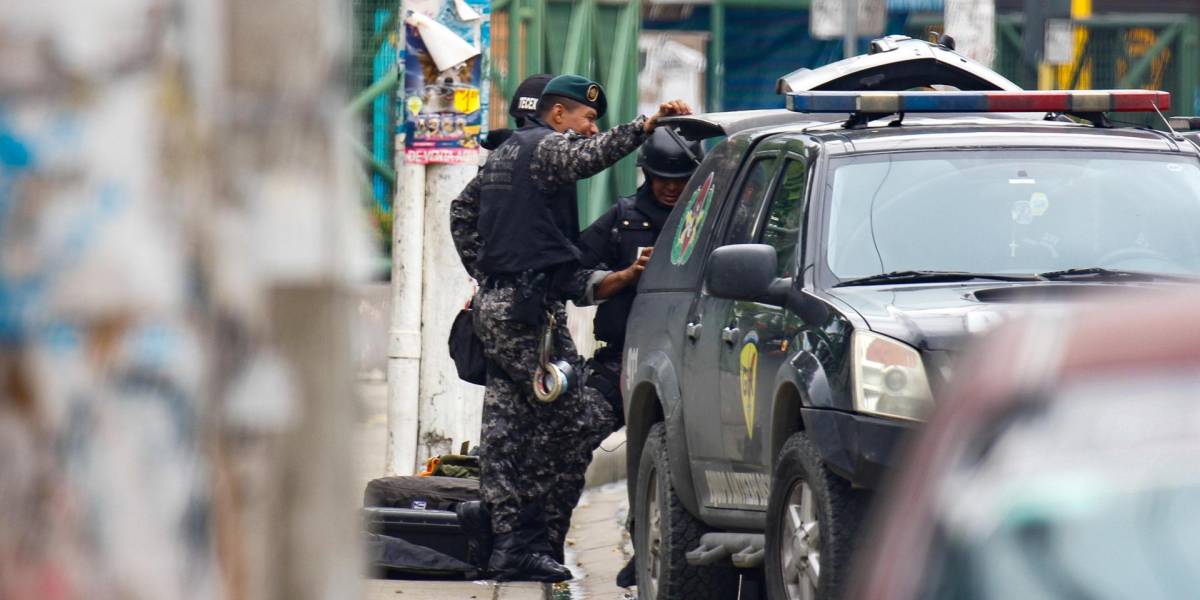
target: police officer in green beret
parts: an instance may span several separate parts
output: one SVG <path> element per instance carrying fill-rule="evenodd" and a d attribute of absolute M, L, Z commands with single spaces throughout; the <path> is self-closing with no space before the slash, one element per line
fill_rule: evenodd
<path fill-rule="evenodd" d="M 615 417 L 611 406 L 596 389 L 582 385 L 583 365 L 567 330 L 564 301 L 585 305 L 597 303 L 636 283 L 647 261 L 638 261 L 618 271 L 580 265 L 576 182 L 600 172 L 640 147 L 663 117 L 691 113 L 684 101 L 665 102 L 653 116 L 638 118 L 600 134 L 596 124 L 608 106 L 601 85 L 580 76 L 562 75 L 548 82 L 538 103 L 538 113 L 499 147 L 451 206 L 451 231 L 463 264 L 481 285 L 473 301 L 476 329 L 490 363 L 484 400 L 480 491 L 489 512 L 494 541 L 488 568 L 498 579 L 561 581 L 572 576 L 562 564 L 563 544 L 573 508 L 583 489 L 583 476 L 594 449 L 611 430 Z M 520 518 L 522 514 L 540 516 L 540 523 Z M 545 547 L 529 542 L 540 537 L 549 540 Z M 548 389 L 561 390 L 561 394 L 547 394 Z"/>

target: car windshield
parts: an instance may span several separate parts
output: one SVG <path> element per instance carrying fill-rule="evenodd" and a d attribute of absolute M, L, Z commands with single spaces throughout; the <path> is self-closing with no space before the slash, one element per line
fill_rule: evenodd
<path fill-rule="evenodd" d="M 1036 274 L 1071 269 L 1095 268 L 1181 275 L 1200 275 L 1200 168 L 1193 157 L 1135 152 L 999 151 L 912 152 L 850 157 L 834 160 L 828 190 L 830 201 L 826 255 L 828 267 L 841 281 L 900 271 L 950 271 L 976 273 Z"/>

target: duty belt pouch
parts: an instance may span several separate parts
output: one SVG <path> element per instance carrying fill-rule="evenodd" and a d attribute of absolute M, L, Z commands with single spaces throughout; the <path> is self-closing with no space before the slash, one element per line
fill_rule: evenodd
<path fill-rule="evenodd" d="M 545 321 L 548 280 L 544 273 L 527 273 L 518 278 L 518 284 L 515 290 L 511 312 L 511 318 L 515 321 L 539 328 Z"/>
<path fill-rule="evenodd" d="M 478 385 L 486 384 L 487 364 L 483 344 L 475 331 L 472 316 L 472 307 L 469 306 L 459 311 L 452 324 L 448 340 L 449 354 L 454 362 L 459 378 L 466 382 Z"/>

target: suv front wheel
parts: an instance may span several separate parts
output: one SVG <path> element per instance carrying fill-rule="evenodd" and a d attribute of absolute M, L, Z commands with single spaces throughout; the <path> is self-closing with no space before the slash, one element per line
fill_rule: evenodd
<path fill-rule="evenodd" d="M 866 502 L 865 494 L 852 490 L 848 482 L 832 473 L 823 464 L 815 446 L 803 432 L 793 434 L 785 443 L 775 464 L 768 505 L 765 555 L 766 581 L 769 600 L 826 600 L 837 598 L 850 565 L 854 539 Z"/>
<path fill-rule="evenodd" d="M 687 511 L 673 489 L 667 453 L 666 425 L 660 422 L 651 427 L 644 446 L 637 475 L 633 532 L 637 570 L 638 597 L 643 600 L 719 600 L 737 598 L 737 578 L 732 568 L 690 566 L 686 561 L 686 552 L 698 546 L 701 536 L 709 530 Z"/>

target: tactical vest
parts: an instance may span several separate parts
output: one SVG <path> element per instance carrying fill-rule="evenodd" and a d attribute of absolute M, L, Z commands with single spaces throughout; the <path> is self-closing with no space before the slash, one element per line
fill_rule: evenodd
<path fill-rule="evenodd" d="M 579 259 L 579 251 L 575 245 L 579 235 L 576 188 L 574 184 L 563 185 L 551 194 L 544 193 L 535 185 L 530 175 L 535 149 L 544 137 L 557 133 L 552 129 L 535 121 L 515 133 L 490 155 L 481 172 L 480 205 L 478 225 L 481 243 L 477 264 L 482 272 L 489 275 L 514 274 L 532 270 L 541 270 Z"/>
<path fill-rule="evenodd" d="M 617 264 L 607 265 L 614 271 L 625 269 L 633 263 L 640 247 L 653 247 L 660 231 L 654 227 L 651 219 L 637 208 L 635 195 L 619 198 L 613 209 L 615 213 L 609 233 L 609 244 L 616 249 L 619 257 Z M 599 305 L 594 320 L 594 333 L 596 338 L 604 341 L 615 350 L 620 350 L 623 346 L 625 338 L 625 328 L 636 294 L 636 286 L 631 286 Z"/>

